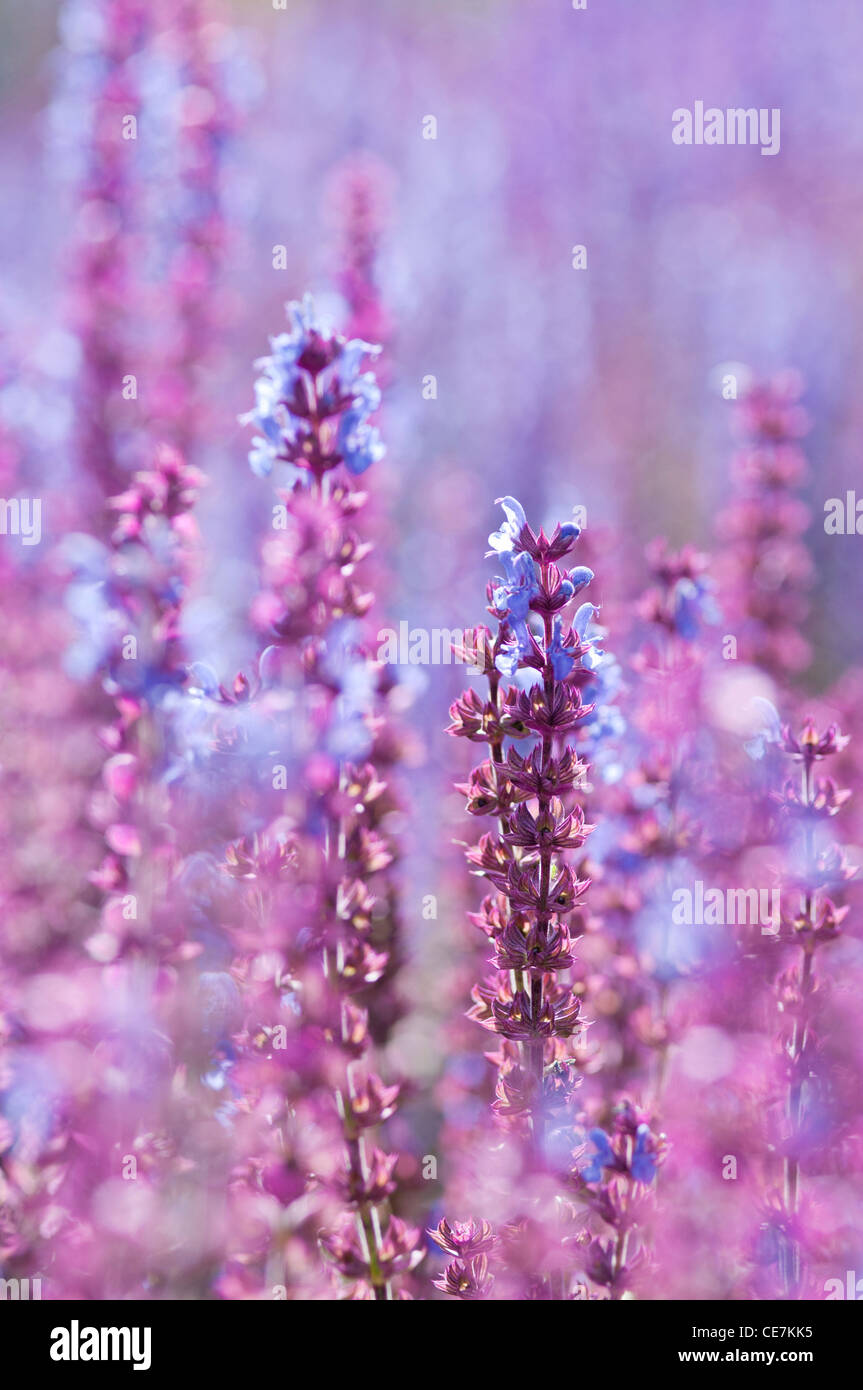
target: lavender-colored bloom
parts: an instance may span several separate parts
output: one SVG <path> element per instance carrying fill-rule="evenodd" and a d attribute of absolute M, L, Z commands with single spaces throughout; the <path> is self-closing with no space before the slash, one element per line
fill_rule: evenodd
<path fill-rule="evenodd" d="M 574 667 L 575 659 L 571 652 L 562 646 L 562 632 L 563 626 L 561 617 L 556 617 L 553 624 L 553 635 L 548 651 L 555 679 L 559 681 L 565 680 Z"/>
<path fill-rule="evenodd" d="M 521 654 L 521 647 L 516 637 L 507 642 L 502 643 L 495 659 L 496 669 L 509 680 L 514 680 L 520 668 Z"/>
<path fill-rule="evenodd" d="M 701 575 L 695 578 L 681 578 L 675 586 L 673 596 L 675 629 L 683 639 L 690 642 L 696 640 L 704 625 L 716 625 L 720 619 L 720 614 L 714 595 L 713 585 Z"/>
<path fill-rule="evenodd" d="M 507 618 L 521 656 L 526 655 L 530 648 L 530 634 L 527 621 L 531 611 L 531 602 L 541 593 L 535 565 L 530 556 L 523 552 L 513 556 L 504 550 L 501 554 L 505 572 L 504 580 L 493 589 L 493 604 L 501 615 Z"/>
<path fill-rule="evenodd" d="M 763 760 L 768 746 L 777 746 L 781 743 L 782 733 L 779 714 L 774 705 L 765 698 L 760 696 L 754 698 L 752 702 L 753 713 L 758 724 L 756 732 L 744 745 L 745 750 L 749 757 L 757 761 Z"/>
<path fill-rule="evenodd" d="M 354 760 L 364 759 L 370 751 L 372 739 L 369 727 L 369 718 L 374 708 L 375 696 L 375 678 L 368 662 L 359 652 L 360 630 L 357 624 L 344 621 L 333 625 L 328 636 L 326 657 L 322 664 L 322 672 L 338 690 L 333 711 L 333 717 L 327 737 L 327 747 L 334 756 Z"/>
<path fill-rule="evenodd" d="M 585 587 L 592 582 L 595 576 L 593 570 L 585 566 L 582 566 L 571 569 L 568 573 L 568 582 L 571 587 L 571 592 L 568 596 L 573 597 Z M 561 528 L 562 535 L 565 528 Z M 573 528 L 577 532 L 577 528 Z"/>
<path fill-rule="evenodd" d="M 492 553 L 497 553 L 501 555 L 513 554 L 515 545 L 522 530 L 526 524 L 526 518 L 524 510 L 520 503 L 515 498 L 507 496 L 497 499 L 497 504 L 502 506 L 505 514 L 505 519 L 498 531 L 491 533 L 488 538 Z"/>
<path fill-rule="evenodd" d="M 594 1146 L 595 1151 L 581 1170 L 581 1176 L 585 1182 L 594 1183 L 602 1180 L 602 1173 L 605 1168 L 613 1168 L 617 1165 L 609 1137 L 602 1129 L 594 1128 L 589 1131 L 588 1138 Z"/>
<path fill-rule="evenodd" d="M 582 643 L 587 640 L 588 627 L 599 610 L 596 606 L 590 603 L 585 603 L 580 606 L 575 615 L 572 624 L 573 631 L 577 634 Z"/>
<path fill-rule="evenodd" d="M 638 1126 L 634 1148 L 630 1166 L 630 1172 L 635 1180 L 647 1184 L 651 1183 L 656 1176 L 657 1168 L 657 1159 L 655 1153 L 648 1147 L 650 1139 L 650 1128 L 647 1124 L 643 1123 Z"/>
<path fill-rule="evenodd" d="M 581 666 L 591 673 L 591 677 L 582 687 L 582 698 L 591 708 L 584 721 L 583 731 L 592 764 L 606 783 L 617 782 L 623 773 L 620 744 L 626 732 L 626 721 L 616 702 L 620 697 L 623 678 L 622 668 L 614 655 L 597 644 L 605 640 L 607 633 L 594 621 L 597 610 L 591 605 L 584 606 L 591 610 L 581 625 L 580 641 L 590 644 L 581 657 Z"/>
<path fill-rule="evenodd" d="M 385 447 L 381 441 L 377 428 L 368 424 L 368 416 L 377 409 L 380 402 L 380 394 L 371 377 L 367 375 L 357 379 L 357 391 L 352 404 L 341 416 L 338 434 L 338 446 L 348 471 L 355 476 L 363 473 L 369 466 L 380 461 L 385 455 Z"/>

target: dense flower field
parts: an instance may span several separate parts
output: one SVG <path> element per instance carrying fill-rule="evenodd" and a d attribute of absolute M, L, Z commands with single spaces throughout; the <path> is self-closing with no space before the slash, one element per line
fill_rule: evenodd
<path fill-rule="evenodd" d="M 863 720 L 853 443 L 860 407 L 849 347 L 861 292 L 855 239 L 834 211 L 853 139 L 828 157 L 804 119 L 817 105 L 798 64 L 807 44 L 836 62 L 836 110 L 855 110 L 860 94 L 839 58 L 863 23 L 774 31 L 731 3 L 699 30 L 687 3 L 654 17 L 548 4 L 459 6 L 214 4 L 208 0 L 69 0 L 21 46 L 39 95 L 3 74 L 12 112 L 0 129 L 9 200 L 0 320 L 0 667 L 0 1279 L 49 1299 L 810 1300 L 856 1297 L 863 1288 L 863 898 Z M 702 90 L 773 111 L 770 150 L 679 148 L 675 55 L 692 45 Z M 630 120 L 608 105 L 603 62 L 639 108 Z M 839 268 L 816 292 L 794 277 L 829 254 Z"/>

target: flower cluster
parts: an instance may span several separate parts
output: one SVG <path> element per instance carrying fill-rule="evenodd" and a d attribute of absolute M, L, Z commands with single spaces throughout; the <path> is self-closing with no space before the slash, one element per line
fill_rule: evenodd
<path fill-rule="evenodd" d="M 389 175 L 386 166 L 369 155 L 353 157 L 337 170 L 331 189 L 332 216 L 338 227 L 340 266 L 337 283 L 349 310 L 346 332 L 348 337 L 357 337 L 385 346 L 391 334 L 392 326 L 377 282 L 380 245 L 389 207 Z M 375 375 L 386 385 L 386 377 L 378 364 Z"/>
<path fill-rule="evenodd" d="M 76 0 L 64 15 L 63 33 L 70 56 L 65 89 L 54 118 L 67 139 L 70 129 L 86 153 L 79 175 L 73 230 L 74 261 L 71 269 L 70 324 L 80 343 L 81 363 L 75 382 L 76 444 L 82 469 L 93 478 L 102 497 L 120 487 L 129 476 L 130 460 L 142 458 L 131 389 L 138 369 L 130 348 L 129 315 L 141 312 L 141 204 L 136 135 L 141 112 L 140 59 L 153 31 L 153 13 L 146 0 Z"/>
<path fill-rule="evenodd" d="M 593 830 L 573 794 L 586 769 L 572 747 L 572 732 L 588 713 L 578 687 L 590 674 L 582 659 L 591 649 L 582 636 L 593 606 L 584 604 L 566 627 L 563 618 L 574 597 L 594 578 L 590 570 L 561 566 L 579 536 L 575 525 L 557 526 L 551 538 L 531 530 L 518 503 L 511 497 L 503 500 L 506 521 L 489 541 L 505 572 L 488 586 L 489 612 L 499 622 L 496 635 L 483 630 L 481 656 L 489 688 L 484 701 L 471 688 L 451 708 L 450 734 L 487 744 L 489 757 L 474 768 L 463 790 L 470 815 L 496 817 L 497 832 L 488 832 L 467 852 L 470 867 L 494 888 L 472 920 L 488 938 L 494 973 L 475 989 L 472 1016 L 500 1038 L 495 1112 L 503 1123 L 530 1130 L 539 1152 L 543 1151 L 545 1123 L 569 1090 L 557 1065 L 571 1058 L 571 1039 L 579 1030 L 579 1002 L 565 981 L 574 956 L 568 918 L 590 884 L 575 875 L 568 859 Z"/>
<path fill-rule="evenodd" d="M 364 648 L 362 623 L 373 598 L 358 586 L 356 569 L 368 551 L 352 530 L 365 498 L 332 472 L 340 463 L 357 472 L 352 445 L 338 446 L 334 418 L 344 421 L 348 387 L 370 401 L 377 388 L 368 374 L 359 388 L 346 363 L 374 350 L 362 343 L 347 344 L 327 332 L 309 301 L 290 307 L 294 332 L 276 341 L 267 371 L 290 370 L 294 386 L 284 392 L 276 416 L 285 460 L 304 470 L 282 497 L 283 524 L 266 550 L 266 590 L 256 605 L 256 618 L 273 643 L 266 657 L 273 688 L 293 689 L 306 730 L 295 753 L 295 772 L 305 793 L 289 814 L 285 804 L 259 847 L 242 844 L 229 847 L 228 868 L 236 876 L 256 875 L 265 841 L 276 844 L 280 824 L 290 846 L 282 872 L 296 900 L 305 904 L 300 935 L 277 956 L 285 997 L 294 1001 L 308 1046 L 324 1050 L 311 1070 L 317 1089 L 330 1085 L 343 1138 L 344 1158 L 335 1168 L 315 1175 L 346 1209 L 321 1236 L 321 1252 L 352 1297 L 391 1298 L 398 1275 L 410 1272 L 422 1257 L 417 1232 L 392 1210 L 398 1156 L 377 1146 L 376 1133 L 396 1110 L 401 1087 L 383 1081 L 375 1068 L 375 1043 L 384 1043 L 399 1008 L 391 986 L 398 961 L 398 911 L 394 884 L 388 874 L 396 856 L 387 825 L 398 803 L 376 764 L 393 760 L 386 720 L 386 683 Z M 295 1093 L 289 1097 L 290 1112 L 301 1114 L 310 1097 Z M 256 441 L 250 461 L 257 472 L 260 443 Z M 300 400 L 310 407 L 298 427 Z"/>
<path fill-rule="evenodd" d="M 149 366 L 153 377 L 148 392 L 151 431 L 157 438 L 169 440 L 191 457 L 201 435 L 203 405 L 201 379 L 220 340 L 218 315 L 225 313 L 219 283 L 229 236 L 225 208 L 228 195 L 227 163 L 237 118 L 230 66 L 237 60 L 225 52 L 228 31 L 210 0 L 180 0 L 164 9 L 164 27 L 148 56 L 146 84 L 148 134 L 162 113 L 169 112 L 172 120 L 149 174 L 158 190 L 158 208 L 154 210 L 153 274 L 158 277 L 158 292 L 147 295 L 166 325 L 166 346 Z"/>
<path fill-rule="evenodd" d="M 108 548 L 82 537 L 71 550 L 87 558 L 70 587 L 70 606 L 86 629 L 81 640 L 99 651 L 98 666 L 114 707 L 112 720 L 100 733 L 108 756 L 102 770 L 102 790 L 93 807 L 103 828 L 108 852 L 91 880 L 105 895 L 100 928 L 87 945 L 95 960 L 114 961 L 135 939 L 153 945 L 153 926 L 134 892 L 135 867 L 144 859 L 159 861 L 158 804 L 153 792 L 167 776 L 177 752 L 170 697 L 187 681 L 180 616 L 191 579 L 199 537 L 192 511 L 204 477 L 171 448 L 163 445 L 152 468 L 136 474 L 126 492 L 107 501 L 115 522 Z"/>
<path fill-rule="evenodd" d="M 497 1036 L 494 1116 L 519 1149 L 524 1181 L 545 1171 L 560 1173 L 559 1151 L 573 1123 L 582 1027 L 580 996 L 573 987 L 574 943 L 580 931 L 575 916 L 589 884 L 571 862 L 593 830 L 577 797 L 588 768 L 575 749 L 576 729 L 593 713 L 580 694 L 598 666 L 586 629 L 597 609 L 585 603 L 566 621 L 573 599 L 594 579 L 590 569 L 564 565 L 580 533 L 575 525 L 558 525 L 551 536 L 532 531 L 517 500 L 504 498 L 504 523 L 489 542 L 505 573 L 488 585 L 489 612 L 498 622 L 497 632 L 476 628 L 472 648 L 489 687 L 485 698 L 469 688 L 452 706 L 448 733 L 487 745 L 488 756 L 461 786 L 470 815 L 495 818 L 496 826 L 466 851 L 470 868 L 493 888 L 470 919 L 487 940 L 492 973 L 474 988 L 470 1017 Z M 461 1298 L 488 1297 L 496 1281 L 488 1272 L 486 1224 L 439 1228 L 438 1243 L 456 1258 L 437 1286 Z M 534 1229 L 537 1218 L 527 1215 L 505 1231 L 500 1248 L 504 1290 L 528 1281 L 537 1296 L 548 1296 L 554 1279 L 570 1280 L 573 1266 L 571 1251 L 561 1264 L 562 1236 L 554 1236 L 539 1268 L 525 1267 L 525 1233 Z"/>
<path fill-rule="evenodd" d="M 780 817 L 779 831 L 788 846 L 788 870 L 782 879 L 782 910 L 778 933 L 779 944 L 795 951 L 789 964 L 787 953 L 773 987 L 778 1026 L 776 1046 L 784 1103 L 771 1128 L 772 1146 L 782 1160 L 781 1185 L 766 1196 L 767 1228 L 774 1233 L 769 1253 L 775 1258 L 778 1285 L 786 1297 L 800 1297 L 807 1278 L 807 1241 L 800 1221 L 802 1173 L 823 1163 L 824 1131 L 837 1081 L 822 1031 L 830 1027 L 830 985 L 816 971 L 820 950 L 839 939 L 849 909 L 833 899 L 858 872 L 843 847 L 832 839 L 831 822 L 851 795 L 831 778 L 819 775 L 820 764 L 842 752 L 848 741 L 834 723 L 820 732 L 812 719 L 805 720 L 799 733 L 781 723 L 774 709 L 765 736 L 792 764 L 796 772 L 775 795 Z"/>
<path fill-rule="evenodd" d="M 255 408 L 244 418 L 261 432 L 255 439 L 249 463 L 258 476 L 268 476 L 275 461 L 284 461 L 311 475 L 318 482 L 342 462 L 350 474 L 359 475 L 384 455 L 378 431 L 367 423 L 380 404 L 380 393 L 372 372 L 359 370 L 365 358 L 375 356 L 379 349 L 359 339 L 346 341 L 317 320 L 310 297 L 289 306 L 291 331 L 271 339 L 272 352 L 255 363 L 261 373 L 255 384 Z"/>
<path fill-rule="evenodd" d="M 732 495 L 717 524 L 723 550 L 720 572 L 727 614 L 738 641 L 738 659 L 753 662 L 775 677 L 800 672 L 809 662 L 810 648 L 801 630 L 809 608 L 807 592 L 812 582 L 812 560 L 803 538 L 810 521 L 809 511 L 797 493 L 808 472 L 800 441 L 809 430 L 808 417 L 800 402 L 803 386 L 799 375 L 788 371 L 767 382 L 749 384 L 735 407 L 735 425 L 744 442 L 732 461 Z"/>
<path fill-rule="evenodd" d="M 571 1175 L 572 1185 L 589 1210 L 600 1218 L 614 1232 L 611 1238 L 592 1237 L 586 1247 L 585 1271 L 590 1281 L 607 1290 L 610 1298 L 620 1298 L 647 1257 L 646 1247 L 639 1240 L 639 1221 L 652 1196 L 651 1189 L 665 1156 L 667 1146 L 664 1136 L 653 1132 L 647 1118 L 626 1100 L 616 1107 L 610 1133 L 600 1128 L 592 1128 L 587 1135 L 589 1143 Z"/>
<path fill-rule="evenodd" d="M 443 1274 L 433 1282 L 443 1293 L 468 1301 L 487 1298 L 491 1294 L 494 1284 L 494 1276 L 489 1271 L 489 1254 L 497 1243 L 490 1224 L 486 1221 L 476 1222 L 471 1219 L 465 1222 L 450 1223 L 444 1218 L 436 1229 L 429 1233 L 443 1251 L 453 1257 Z"/>

